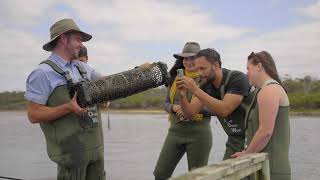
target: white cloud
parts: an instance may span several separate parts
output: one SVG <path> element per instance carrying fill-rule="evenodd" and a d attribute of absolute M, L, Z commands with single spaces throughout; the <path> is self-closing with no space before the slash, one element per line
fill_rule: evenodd
<path fill-rule="evenodd" d="M 139 41 L 180 41 L 184 42 L 187 39 L 195 39 L 201 42 L 212 42 L 217 39 L 234 38 L 250 31 L 248 29 L 232 27 L 215 23 L 214 18 L 205 12 L 191 4 L 187 5 L 178 4 L 170 1 L 142 0 L 136 0 L 129 3 L 125 0 L 118 0 L 116 1 L 111 1 L 110 4 L 106 5 L 99 2 L 94 3 L 90 2 L 72 4 L 72 7 L 77 14 L 88 23 L 95 26 L 111 25 L 115 35 L 116 35 L 124 41 L 134 42 Z"/>
<path fill-rule="evenodd" d="M 278 67 L 278 70 L 281 75 L 288 74 L 295 76 L 293 77 L 310 75 L 319 77 L 318 68 L 320 57 L 320 53 L 316 53 L 320 50 L 320 20 L 314 20 L 316 21 L 306 22 L 306 23 L 288 27 L 279 31 L 267 33 L 254 37 L 249 37 L 236 42 L 233 42 L 225 47 L 222 54 L 225 57 L 223 62 L 228 67 L 240 69 L 246 73 L 246 61 L 247 57 L 252 51 L 256 52 L 266 50 L 271 53 L 275 60 Z M 319 1 L 312 6 L 307 7 L 306 10 L 318 8 L 318 12 L 320 12 L 319 5 Z"/>
<path fill-rule="evenodd" d="M 320 49 L 318 41 L 320 25 L 317 17 L 319 6 L 319 2 L 298 11 L 314 18 L 313 22 L 292 26 L 277 32 L 268 33 L 255 37 L 249 37 L 253 28 L 239 28 L 217 23 L 211 12 L 206 12 L 192 4 L 179 4 L 174 1 L 138 0 L 128 2 L 124 0 L 110 1 L 76 1 L 43 1 L 39 0 L 29 1 L 13 0 L 11 1 L 0 1 L 0 37 L 2 44 L 0 51 L 0 91 L 9 90 L 24 90 L 27 76 L 39 62 L 43 60 L 50 54 L 42 50 L 42 45 L 48 40 L 49 28 L 53 21 L 63 18 L 73 18 L 94 36 L 93 40 L 86 43 L 88 47 L 90 64 L 103 74 L 110 74 L 129 69 L 150 59 L 165 60 L 169 67 L 173 64 L 172 53 L 181 48 L 172 44 L 178 44 L 182 46 L 185 41 L 194 40 L 200 42 L 203 48 L 207 45 L 215 44 L 219 41 L 229 42 L 220 50 L 224 66 L 245 70 L 246 57 L 252 51 L 269 50 L 275 58 L 280 72 L 296 75 L 300 73 L 317 72 L 315 62 L 319 62 L 319 56 L 316 52 Z M 159 43 L 162 49 L 161 53 L 157 53 L 158 49 L 152 49 L 152 53 L 144 48 L 150 46 L 153 42 Z M 140 47 L 129 47 L 136 44 Z M 25 8 L 26 4 L 32 8 Z M 168 51 L 162 50 L 168 47 Z"/>
<path fill-rule="evenodd" d="M 112 42 L 112 41 L 105 42 L 101 40 L 97 40 L 99 41 L 94 41 L 90 42 L 90 41 L 87 43 L 89 60 L 89 64 L 91 64 L 98 71 L 103 74 L 107 75 L 115 73 L 121 70 L 126 70 L 131 63 L 126 50 L 122 45 L 116 42 Z"/>
<path fill-rule="evenodd" d="M 39 39 L 32 34 L 25 32 L 17 30 L 1 28 L 0 31 L 0 38 L 3 44 L 0 49 L 0 69 L 1 67 L 0 76 L 0 91 L 9 90 L 23 90 L 25 86 L 25 81 L 28 73 L 30 73 L 33 68 L 45 58 L 44 53 L 41 49 L 42 45 Z"/>
<path fill-rule="evenodd" d="M 150 59 L 150 54 L 142 49 L 137 53 L 140 57 L 133 57 L 130 48 L 126 46 L 129 43 L 149 43 L 150 41 L 167 43 L 174 42 L 178 42 L 182 44 L 187 40 L 196 40 L 202 44 L 211 43 L 218 39 L 232 39 L 250 31 L 248 29 L 232 27 L 215 23 L 214 18 L 210 16 L 207 12 L 203 12 L 198 8 L 193 5 L 186 5 L 178 4 L 173 1 L 137 0 L 129 2 L 124 0 L 118 0 L 116 1 L 110 1 L 107 5 L 101 1 L 84 2 L 75 4 L 71 1 L 66 1 L 66 5 L 73 9 L 78 18 L 82 20 L 94 28 L 94 37 L 93 41 L 89 43 L 90 59 L 94 59 L 90 63 L 101 72 L 108 74 L 113 73 L 131 68 Z M 157 59 L 169 59 L 168 66 L 172 66 L 171 56 L 165 55 L 162 57 L 157 57 Z"/>
<path fill-rule="evenodd" d="M 51 9 L 55 2 L 54 0 L 27 0 L 29 1 L 21 0 L 3 0 L 5 1 L 0 1 L 0 16 L 3 18 L 0 18 L 3 21 L 7 21 L 5 22 L 12 26 L 23 27 L 32 27 L 36 25 L 43 19 L 44 15 L 51 14 Z"/>
<path fill-rule="evenodd" d="M 305 15 L 313 18 L 318 19 L 320 18 L 320 2 L 319 0 L 317 1 L 313 4 L 312 4 L 307 7 L 303 8 L 299 8 L 298 11 Z"/>

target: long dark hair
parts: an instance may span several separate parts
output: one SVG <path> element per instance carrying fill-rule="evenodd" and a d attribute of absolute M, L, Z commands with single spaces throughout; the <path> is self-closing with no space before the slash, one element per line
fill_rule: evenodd
<path fill-rule="evenodd" d="M 165 85 L 166 87 L 171 86 L 173 83 L 177 75 L 177 69 L 185 69 L 184 65 L 183 64 L 183 58 L 177 58 L 174 65 L 173 66 L 170 70 L 169 72 L 170 76 L 170 78 L 167 85 L 166 83 Z"/>
<path fill-rule="evenodd" d="M 248 62 L 250 59 L 250 63 L 256 65 L 259 63 L 261 63 L 262 67 L 264 68 L 266 72 L 270 77 L 278 82 L 285 90 L 286 91 L 285 87 L 283 85 L 281 80 L 280 80 L 278 72 L 274 61 L 271 55 L 266 51 L 262 51 L 257 53 L 252 52 L 248 57 Z"/>

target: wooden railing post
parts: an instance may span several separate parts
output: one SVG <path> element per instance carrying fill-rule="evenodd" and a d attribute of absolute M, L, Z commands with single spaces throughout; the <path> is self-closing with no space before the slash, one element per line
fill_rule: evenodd
<path fill-rule="evenodd" d="M 263 163 L 262 167 L 261 172 L 262 175 L 261 180 L 270 180 L 270 170 L 269 163 L 269 159 L 267 158 Z"/>

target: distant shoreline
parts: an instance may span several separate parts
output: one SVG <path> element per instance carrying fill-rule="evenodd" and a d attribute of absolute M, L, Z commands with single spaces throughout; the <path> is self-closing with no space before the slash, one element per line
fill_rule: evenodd
<path fill-rule="evenodd" d="M 116 113 L 135 114 L 166 114 L 167 112 L 161 109 L 108 109 L 107 111 L 103 110 L 101 111 L 104 112 Z M 311 111 L 309 110 L 307 111 L 290 111 L 289 115 L 294 116 L 320 116 L 320 110 Z"/>
<path fill-rule="evenodd" d="M 100 111 L 104 113 L 119 114 L 157 114 L 166 114 L 168 113 L 164 110 L 160 109 L 110 109 L 106 110 L 102 110 Z M 289 115 L 292 116 L 320 116 L 320 109 L 318 109 L 316 110 L 297 111 L 290 111 Z M 16 112 L 24 112 L 27 110 L 10 110 L 0 109 L 0 112 L 11 112 L 9 111 Z"/>
<path fill-rule="evenodd" d="M 164 110 L 160 109 L 109 109 L 107 110 L 103 110 L 100 112 L 107 112 L 116 114 L 120 113 L 131 114 L 164 114 L 168 113 Z"/>
<path fill-rule="evenodd" d="M 304 112 L 300 111 L 290 112 L 289 115 L 292 116 L 320 116 L 320 111 L 318 110 L 316 111 Z"/>

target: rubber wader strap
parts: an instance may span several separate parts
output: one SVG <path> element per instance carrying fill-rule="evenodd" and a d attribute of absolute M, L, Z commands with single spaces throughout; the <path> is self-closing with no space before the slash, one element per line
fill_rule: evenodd
<path fill-rule="evenodd" d="M 39 64 L 47 64 L 55 71 L 59 74 L 63 76 L 67 81 L 68 89 L 70 90 L 71 87 L 73 82 L 72 83 L 72 79 L 69 73 L 69 71 L 63 71 L 58 65 L 53 62 L 49 60 L 44 60 L 46 61 L 43 61 Z"/>
<path fill-rule="evenodd" d="M 222 84 L 220 88 L 221 100 L 223 100 L 225 93 L 225 86 L 228 82 L 231 76 L 231 75 L 233 72 L 231 69 L 228 73 L 225 81 L 224 84 Z"/>
<path fill-rule="evenodd" d="M 83 67 L 80 63 L 75 63 L 75 65 L 79 72 L 81 76 L 84 80 L 89 80 L 87 74 L 87 73 Z"/>
<path fill-rule="evenodd" d="M 252 106 L 256 100 L 256 97 L 258 93 L 260 90 L 260 88 L 256 88 L 253 92 L 250 92 L 254 94 L 249 94 L 253 97 L 250 97 L 251 101 L 248 107 L 247 107 L 245 119 L 245 127 L 247 127 L 247 122 L 248 116 L 250 113 Z"/>
<path fill-rule="evenodd" d="M 256 97 L 258 93 L 261 89 L 262 88 L 256 88 L 252 93 L 251 91 L 247 97 L 250 101 L 250 103 L 248 107 L 246 107 L 245 125 L 247 128 L 247 122 L 248 116 L 251 110 L 252 106 L 256 100 Z M 275 84 L 280 84 L 277 82 L 272 82 L 274 81 L 270 82 L 266 85 Z"/>

